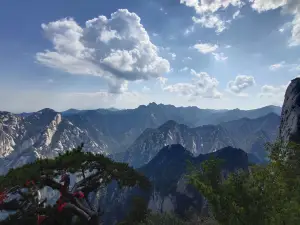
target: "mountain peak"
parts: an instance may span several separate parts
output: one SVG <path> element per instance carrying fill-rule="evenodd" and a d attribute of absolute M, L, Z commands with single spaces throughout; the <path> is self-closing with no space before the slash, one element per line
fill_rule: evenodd
<path fill-rule="evenodd" d="M 163 124 L 159 127 L 160 130 L 163 129 L 161 130 L 173 128 L 174 127 L 178 125 L 179 124 L 175 121 L 173 120 L 169 120 Z"/>
<path fill-rule="evenodd" d="M 154 102 L 152 102 L 147 105 L 149 106 L 156 106 L 158 105 Z"/>
<path fill-rule="evenodd" d="M 172 145 L 167 145 L 162 148 L 157 154 L 147 165 L 149 168 L 149 166 L 153 168 L 157 166 L 154 165 L 161 165 L 165 162 L 167 161 L 170 162 L 176 162 L 181 161 L 192 156 L 191 152 L 186 149 L 180 144 L 170 144 Z"/>
<path fill-rule="evenodd" d="M 50 108 L 46 108 L 39 110 L 38 113 L 58 113 L 56 111 Z"/>

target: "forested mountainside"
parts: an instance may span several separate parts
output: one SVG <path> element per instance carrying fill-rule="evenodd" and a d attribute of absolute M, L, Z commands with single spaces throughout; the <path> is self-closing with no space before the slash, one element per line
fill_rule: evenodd
<path fill-rule="evenodd" d="M 216 158 L 222 160 L 226 163 L 222 165 L 223 174 L 225 175 L 238 169 L 247 170 L 248 168 L 248 156 L 244 151 L 230 147 L 224 148 L 212 153 L 206 154 L 201 154 L 195 158 L 190 151 L 179 144 L 164 146 L 153 159 L 147 164 L 137 170 L 146 176 L 151 182 L 152 186 L 151 192 L 143 193 L 140 192 L 139 188 L 127 189 L 123 191 L 117 188 L 116 184 L 112 184 L 106 191 L 105 195 L 101 200 L 101 204 L 106 207 L 109 213 L 105 215 L 105 220 L 106 224 L 111 224 L 116 220 L 121 220 L 128 212 L 131 199 L 135 196 L 142 196 L 148 203 L 148 207 L 152 212 L 163 213 L 175 213 L 184 217 L 189 209 L 195 210 L 198 213 L 208 209 L 205 200 L 201 194 L 197 190 L 187 183 L 185 176 L 188 172 L 188 162 L 198 167 L 203 162 L 211 158 Z"/>

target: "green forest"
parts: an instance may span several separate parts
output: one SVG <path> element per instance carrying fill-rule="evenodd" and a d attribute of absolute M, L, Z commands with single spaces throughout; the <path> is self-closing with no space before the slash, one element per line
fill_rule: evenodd
<path fill-rule="evenodd" d="M 120 224 L 158 225 L 162 224 L 179 225 L 203 224 L 208 225 L 251 225 L 255 224 L 264 225 L 294 225 L 300 223 L 300 146 L 293 143 L 287 145 L 277 142 L 273 144 L 267 144 L 266 148 L 269 153 L 270 163 L 266 165 L 250 165 L 248 171 L 236 171 L 228 175 L 225 180 L 221 170 L 223 162 L 215 159 L 205 161 L 200 167 L 189 165 L 187 177 L 189 181 L 209 202 L 209 215 L 191 215 L 188 220 L 180 218 L 173 214 L 154 214 L 147 210 L 147 202 L 140 198 L 135 199 L 127 216 Z M 120 187 L 132 187 L 137 185 L 146 191 L 151 189 L 151 183 L 146 177 L 124 163 L 117 163 L 102 155 L 83 152 L 83 146 L 78 147 L 53 159 L 43 159 L 16 169 L 11 169 L 7 175 L 0 177 L 0 186 L 2 191 L 17 185 L 22 186 L 29 180 L 35 180 L 40 189 L 44 186 L 38 182 L 41 174 L 56 177 L 64 171 L 77 174 L 88 181 L 84 185 L 87 193 L 103 188 L 113 180 L 117 181 Z M 35 214 L 29 215 L 29 211 L 24 213 L 18 212 L 0 224 L 21 224 L 16 221 L 22 221 L 22 224 L 34 224 Z M 64 221 L 60 218 L 60 224 L 85 224 L 79 221 L 70 221 L 71 216 L 66 216 Z M 43 213 L 55 215 L 54 207 L 47 207 Z M 88 171 L 97 171 L 88 176 Z"/>

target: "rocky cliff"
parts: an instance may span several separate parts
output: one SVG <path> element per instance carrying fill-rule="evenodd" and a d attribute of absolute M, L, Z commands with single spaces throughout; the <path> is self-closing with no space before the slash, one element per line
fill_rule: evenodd
<path fill-rule="evenodd" d="M 292 80 L 287 89 L 285 95 L 284 103 L 283 104 L 281 117 L 280 130 L 279 135 L 281 140 L 286 143 L 286 142 L 290 141 L 298 143 L 300 143 L 300 78 L 296 78 Z"/>

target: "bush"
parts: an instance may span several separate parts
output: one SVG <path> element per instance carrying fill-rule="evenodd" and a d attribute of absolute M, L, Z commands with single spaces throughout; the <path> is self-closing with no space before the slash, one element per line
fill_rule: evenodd
<path fill-rule="evenodd" d="M 263 166 L 255 166 L 251 167 L 250 171 L 240 171 L 236 173 L 232 173 L 227 180 L 223 181 L 220 175 L 220 162 L 215 160 L 207 161 L 202 164 L 202 170 L 200 171 L 195 168 L 188 177 L 190 181 L 204 196 L 209 202 L 212 208 L 214 218 L 222 225 L 251 225 L 255 224 L 264 225 L 292 225 L 300 223 L 300 145 L 293 144 L 285 145 L 278 142 L 276 143 L 267 145 L 267 149 L 270 153 L 270 164 Z"/>

